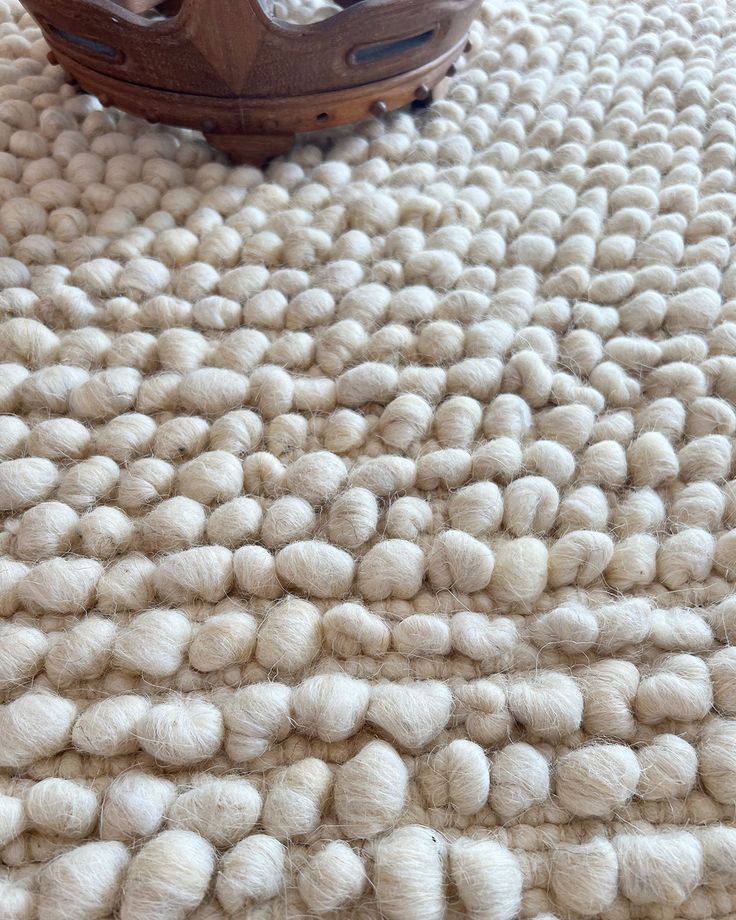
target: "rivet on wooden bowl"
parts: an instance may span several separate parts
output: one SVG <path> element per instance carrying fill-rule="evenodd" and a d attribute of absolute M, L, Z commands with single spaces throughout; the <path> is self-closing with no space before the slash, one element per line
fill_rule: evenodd
<path fill-rule="evenodd" d="M 385 115 L 388 109 L 386 103 L 381 100 L 377 100 L 371 105 L 370 110 L 371 113 L 374 117 L 379 118 L 384 115 Z"/>
<path fill-rule="evenodd" d="M 416 100 L 421 101 L 426 101 L 429 97 L 431 93 L 430 87 L 425 84 L 420 84 L 417 88 L 414 95 Z"/>

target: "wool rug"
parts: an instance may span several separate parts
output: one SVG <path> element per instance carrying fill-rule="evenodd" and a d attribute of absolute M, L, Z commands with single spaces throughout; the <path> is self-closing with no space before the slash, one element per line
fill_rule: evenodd
<path fill-rule="evenodd" d="M 0 917 L 4 920 L 275 920 L 318 917 L 401 920 L 552 918 L 703 920 L 736 916 L 736 490 L 732 452 L 736 427 L 736 265 L 732 257 L 736 208 L 736 11 L 724 0 L 609 2 L 488 0 L 445 99 L 431 109 L 308 137 L 266 169 L 227 166 L 197 135 L 150 125 L 102 106 L 67 83 L 17 0 L 0 0 L 0 650 Z"/>

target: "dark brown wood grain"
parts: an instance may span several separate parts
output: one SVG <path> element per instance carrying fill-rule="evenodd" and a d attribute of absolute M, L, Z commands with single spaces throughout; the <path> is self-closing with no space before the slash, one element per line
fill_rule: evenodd
<path fill-rule="evenodd" d="M 117 0 L 118 3 L 126 9 L 134 13 L 141 14 L 153 9 L 160 5 L 161 0 Z"/>
<path fill-rule="evenodd" d="M 273 20 L 256 0 L 101 0 L 22 0 L 37 19 L 54 54 L 69 73 L 104 102 L 152 119 L 203 130 L 211 140 L 240 158 L 263 159 L 260 152 L 280 150 L 293 133 L 357 121 L 427 97 L 463 49 L 469 26 L 482 0 L 340 0 L 344 9 L 323 21 L 301 25 Z M 272 140 L 255 143 L 250 135 L 261 135 Z M 236 135 L 245 136 L 237 155 Z"/>

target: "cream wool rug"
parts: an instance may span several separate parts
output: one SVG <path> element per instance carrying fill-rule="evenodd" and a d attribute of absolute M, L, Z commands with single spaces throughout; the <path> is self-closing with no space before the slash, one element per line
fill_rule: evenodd
<path fill-rule="evenodd" d="M 736 424 L 736 265 L 731 258 L 736 208 L 736 13 L 725 1 L 600 3 L 489 0 L 447 98 L 433 109 L 308 139 L 264 172 L 221 164 L 198 137 L 133 120 L 78 94 L 47 61 L 39 32 L 14 0 L 0 1 L 0 511 L 0 919 L 5 920 L 277 920 L 320 917 L 407 920 L 601 917 L 611 920 L 703 920 L 736 916 L 736 535 L 736 485 L 732 453 Z"/>

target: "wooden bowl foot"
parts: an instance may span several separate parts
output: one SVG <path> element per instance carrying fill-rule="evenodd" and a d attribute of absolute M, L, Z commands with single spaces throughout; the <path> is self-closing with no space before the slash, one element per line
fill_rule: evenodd
<path fill-rule="evenodd" d="M 294 144 L 295 137 L 294 133 L 264 135 L 254 134 L 243 135 L 235 134 L 205 133 L 206 140 L 214 147 L 227 155 L 233 163 L 262 166 L 274 157 L 288 152 Z"/>

